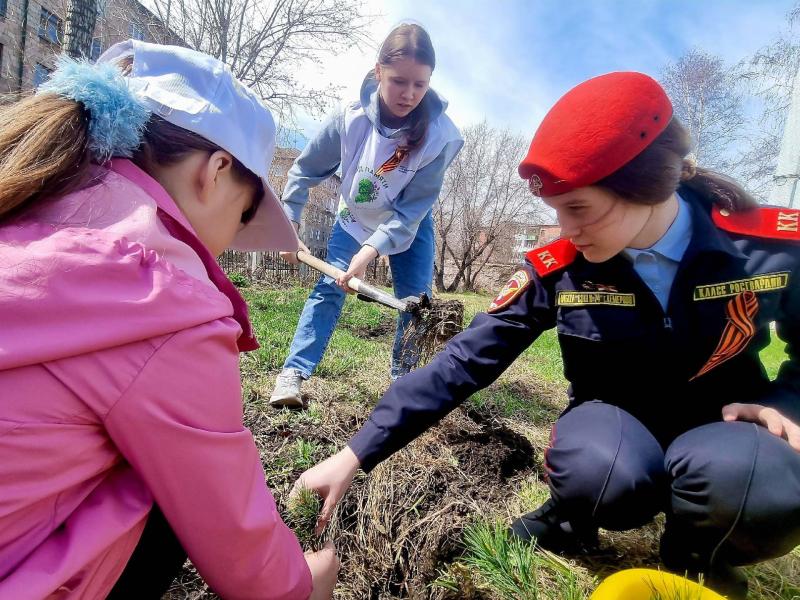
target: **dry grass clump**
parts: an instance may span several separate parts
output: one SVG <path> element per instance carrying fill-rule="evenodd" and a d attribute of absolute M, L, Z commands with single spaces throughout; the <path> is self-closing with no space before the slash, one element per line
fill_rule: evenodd
<path fill-rule="evenodd" d="M 504 488 L 539 471 L 536 453 L 525 437 L 512 432 L 499 423 L 482 422 L 459 408 L 440 425 L 375 469 L 369 476 L 358 481 L 345 499 L 331 527 L 331 536 L 336 539 L 343 558 L 341 594 L 336 598 L 444 598 L 444 590 L 429 588 L 442 566 L 460 555 L 463 550 L 461 542 L 463 528 L 474 515 L 486 513 L 506 500 Z"/>
<path fill-rule="evenodd" d="M 416 354 L 415 364 L 420 366 L 426 363 L 454 336 L 461 332 L 463 328 L 464 312 L 464 304 L 457 300 L 444 300 L 434 299 L 425 304 L 421 304 L 415 311 L 411 322 L 404 333 L 403 343 L 410 354 Z"/>

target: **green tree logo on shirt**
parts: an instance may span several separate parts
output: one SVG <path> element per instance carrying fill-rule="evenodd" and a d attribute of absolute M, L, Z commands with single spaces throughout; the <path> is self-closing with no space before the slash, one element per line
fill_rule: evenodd
<path fill-rule="evenodd" d="M 347 207 L 343 207 L 339 212 L 339 217 L 342 223 L 346 224 L 350 222 L 356 222 L 352 215 L 350 211 Z"/>
<path fill-rule="evenodd" d="M 377 193 L 378 191 L 374 184 L 368 179 L 364 178 L 359 181 L 358 188 L 358 195 L 354 198 L 355 203 L 366 203 L 373 202 L 377 197 Z"/>

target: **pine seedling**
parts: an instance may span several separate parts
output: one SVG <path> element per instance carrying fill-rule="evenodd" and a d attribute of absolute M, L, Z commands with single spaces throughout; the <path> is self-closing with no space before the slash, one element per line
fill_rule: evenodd
<path fill-rule="evenodd" d="M 287 525 L 293 530 L 301 545 L 305 549 L 317 550 L 321 542 L 315 532 L 317 521 L 322 505 L 321 497 L 314 491 L 302 486 L 295 495 L 289 500 L 287 508 Z"/>

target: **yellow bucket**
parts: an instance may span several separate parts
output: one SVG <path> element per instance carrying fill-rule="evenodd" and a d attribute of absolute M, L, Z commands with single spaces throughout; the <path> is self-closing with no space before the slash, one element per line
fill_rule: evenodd
<path fill-rule="evenodd" d="M 709 589 L 685 578 L 658 570 L 641 568 L 624 570 L 607 577 L 591 596 L 589 600 L 725 600 L 725 598 Z"/>

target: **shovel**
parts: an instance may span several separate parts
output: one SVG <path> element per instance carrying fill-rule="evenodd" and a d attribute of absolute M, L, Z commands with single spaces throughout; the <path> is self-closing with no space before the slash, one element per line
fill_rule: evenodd
<path fill-rule="evenodd" d="M 368 301 L 374 301 L 386 306 L 397 310 L 414 314 L 423 308 L 430 306 L 430 298 L 424 293 L 417 297 L 410 297 L 399 299 L 353 276 L 347 283 L 349 287 L 357 293 L 360 299 Z M 298 260 L 333 279 L 337 279 L 343 275 L 344 271 L 300 249 L 296 254 Z"/>

